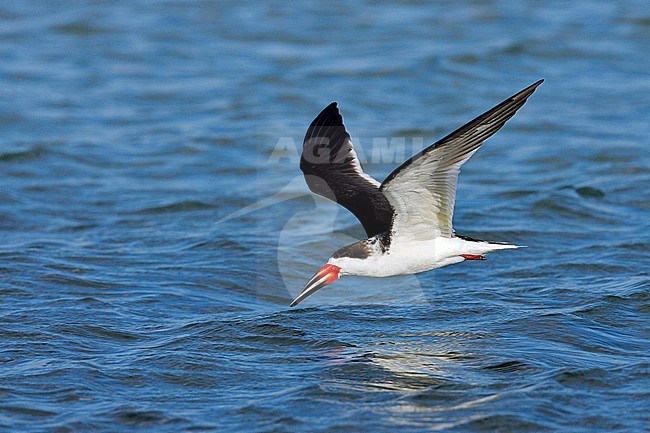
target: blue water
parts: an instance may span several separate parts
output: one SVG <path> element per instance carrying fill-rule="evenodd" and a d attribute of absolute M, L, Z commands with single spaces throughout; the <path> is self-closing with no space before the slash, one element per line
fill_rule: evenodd
<path fill-rule="evenodd" d="M 87 432 L 91 431 L 358 432 L 431 431 L 538 432 L 648 431 L 650 406 L 650 156 L 650 15 L 646 2 L 575 1 L 570 4 L 528 1 L 393 2 L 75 1 L 46 2 L 23 0 L 0 2 L 0 430 L 11 432 Z M 406 157 L 541 77 L 547 79 L 518 114 L 465 165 L 460 180 L 454 226 L 460 234 L 528 246 L 420 275 L 380 280 L 346 277 L 290 310 L 286 305 L 336 248 L 364 236 L 353 216 L 310 194 L 300 176 L 296 152 L 309 121 L 328 103 L 337 100 L 369 172 L 381 180 Z"/>

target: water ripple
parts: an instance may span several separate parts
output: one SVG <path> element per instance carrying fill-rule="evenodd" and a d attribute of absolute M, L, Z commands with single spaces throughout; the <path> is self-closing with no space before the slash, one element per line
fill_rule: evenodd
<path fill-rule="evenodd" d="M 1 3 L 0 127 L 0 367 L 0 431 L 288 431 L 392 432 L 397 431 L 646 431 L 649 394 L 647 317 L 650 312 L 650 273 L 647 123 L 648 19 L 645 2 L 575 2 L 556 9 L 539 2 L 368 3 L 208 2 L 57 2 L 56 12 L 31 1 Z M 324 104 L 338 100 L 366 170 L 381 179 L 412 152 L 443 135 L 539 77 L 547 79 L 525 107 L 462 168 L 454 221 L 458 233 L 528 246 L 414 277 L 376 280 L 344 278 L 292 310 L 287 307 L 293 293 L 340 246 L 364 235 L 354 218 L 330 202 L 315 201 L 301 178 L 297 158 L 307 124 Z"/>

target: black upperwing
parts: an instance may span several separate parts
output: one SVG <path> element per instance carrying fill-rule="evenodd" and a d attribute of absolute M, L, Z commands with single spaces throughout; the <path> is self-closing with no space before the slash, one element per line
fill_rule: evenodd
<path fill-rule="evenodd" d="M 389 231 L 392 217 L 392 209 L 387 199 L 379 190 L 380 183 L 363 172 L 356 153 L 335 102 L 333 102 L 318 115 L 310 125 L 305 136 L 300 164 L 307 184 L 311 191 L 338 203 L 353 213 L 361 223 L 369 237 Z"/>

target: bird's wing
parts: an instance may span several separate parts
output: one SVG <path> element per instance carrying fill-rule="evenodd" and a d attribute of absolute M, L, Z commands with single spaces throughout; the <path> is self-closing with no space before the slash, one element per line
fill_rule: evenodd
<path fill-rule="evenodd" d="M 369 237 L 386 232 L 390 229 L 392 210 L 387 198 L 379 190 L 380 183 L 365 173 L 364 173 L 335 102 L 332 102 L 311 123 L 305 136 L 300 164 L 307 184 L 313 192 L 336 202 L 351 211 L 361 223 Z"/>
<path fill-rule="evenodd" d="M 462 164 L 469 159 L 485 140 L 496 132 L 523 106 L 527 99 L 544 80 L 540 80 L 494 107 L 409 159 L 391 173 L 382 184 L 380 189 L 387 198 L 393 208 L 394 214 L 391 230 L 391 239 L 402 238 L 409 240 L 418 240 L 434 238 L 438 236 L 453 237 L 452 222 L 456 192 L 457 178 Z"/>

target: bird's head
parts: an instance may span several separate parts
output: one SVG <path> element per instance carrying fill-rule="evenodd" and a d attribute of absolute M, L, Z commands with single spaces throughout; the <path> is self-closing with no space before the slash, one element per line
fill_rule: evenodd
<path fill-rule="evenodd" d="M 299 294 L 289 306 L 295 306 L 304 299 L 318 290 L 335 281 L 344 275 L 364 275 L 363 268 L 367 258 L 373 254 L 377 241 L 373 239 L 369 240 L 359 241 L 341 248 L 335 252 L 325 265 L 321 267 L 307 283 Z"/>

